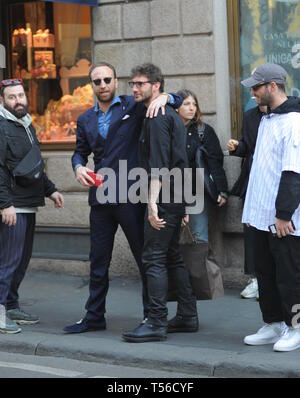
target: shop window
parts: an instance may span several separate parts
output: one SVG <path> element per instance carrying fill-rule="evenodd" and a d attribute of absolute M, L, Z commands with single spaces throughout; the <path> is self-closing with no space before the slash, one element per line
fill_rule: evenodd
<path fill-rule="evenodd" d="M 58 148 L 58 143 L 62 149 L 74 145 L 76 137 L 76 123 L 78 116 L 93 105 L 93 95 L 88 76 L 91 60 L 91 22 L 90 7 L 75 4 L 40 2 L 26 2 L 26 3 L 8 6 L 11 31 L 11 76 L 23 78 L 30 105 L 30 111 L 39 141 L 43 144 L 52 144 L 52 148 Z"/>
<path fill-rule="evenodd" d="M 228 0 L 230 55 L 230 68 L 232 80 L 231 91 L 231 113 L 235 136 L 239 136 L 242 112 L 257 105 L 251 98 L 250 90 L 241 86 L 240 81 L 249 76 L 255 67 L 267 62 L 280 64 L 287 70 L 288 74 L 286 87 L 288 95 L 300 97 L 300 4 L 300 0 Z"/>

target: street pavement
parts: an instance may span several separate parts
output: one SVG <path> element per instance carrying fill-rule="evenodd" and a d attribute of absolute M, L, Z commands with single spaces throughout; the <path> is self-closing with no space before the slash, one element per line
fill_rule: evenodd
<path fill-rule="evenodd" d="M 0 352 L 0 379 L 29 378 L 39 379 L 50 378 L 79 379 L 85 379 L 89 378 L 98 379 L 140 378 L 144 379 L 155 378 L 163 379 L 176 378 L 199 378 L 198 375 L 187 374 L 180 372 L 164 371 L 157 369 L 150 369 L 138 368 L 130 366 L 115 365 L 104 363 L 83 361 L 71 359 L 33 355 L 26 355 Z M 108 384 L 113 381 L 107 380 Z"/>
<path fill-rule="evenodd" d="M 107 330 L 73 335 L 67 335 L 62 330 L 64 326 L 76 322 L 85 315 L 84 307 L 88 294 L 88 278 L 38 271 L 29 271 L 20 289 L 21 306 L 25 311 L 39 315 L 41 320 L 38 325 L 22 325 L 22 332 L 14 335 L 0 334 L 0 361 L 2 351 L 6 352 L 40 356 L 57 357 L 122 366 L 150 369 L 186 374 L 213 377 L 278 377 L 300 377 L 300 349 L 287 353 L 280 353 L 272 351 L 272 345 L 252 347 L 242 344 L 245 335 L 254 333 L 262 325 L 262 321 L 258 303 L 255 299 L 241 300 L 238 290 L 226 290 L 224 297 L 209 301 L 198 301 L 198 310 L 200 325 L 198 333 L 185 333 L 169 334 L 167 341 L 135 344 L 122 341 L 121 335 L 123 331 L 135 328 L 142 321 L 141 286 L 138 279 L 116 278 L 111 279 L 107 301 Z M 169 317 L 175 316 L 176 303 L 169 303 Z"/>

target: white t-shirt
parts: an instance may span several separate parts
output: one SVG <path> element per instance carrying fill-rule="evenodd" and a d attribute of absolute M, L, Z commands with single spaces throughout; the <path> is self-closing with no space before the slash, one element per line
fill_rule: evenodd
<path fill-rule="evenodd" d="M 36 207 L 32 208 L 15 208 L 16 213 L 22 213 L 26 214 L 31 213 L 36 213 L 38 210 L 38 208 Z"/>

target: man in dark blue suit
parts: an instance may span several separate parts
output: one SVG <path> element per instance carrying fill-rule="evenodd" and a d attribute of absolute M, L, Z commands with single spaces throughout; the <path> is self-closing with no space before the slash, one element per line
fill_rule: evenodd
<path fill-rule="evenodd" d="M 94 153 L 95 172 L 103 168 L 111 168 L 116 174 L 116 188 L 119 184 L 119 160 L 126 160 L 128 172 L 138 166 L 138 141 L 143 120 L 146 114 L 151 117 L 156 116 L 160 108 L 164 108 L 165 104 L 171 99 L 175 106 L 180 106 L 181 98 L 163 93 L 154 101 L 148 111 L 142 103 L 136 103 L 133 96 L 117 96 L 116 92 L 118 84 L 115 68 L 107 63 L 101 63 L 92 67 L 90 71 L 90 79 L 94 93 L 97 98 L 97 105 L 78 117 L 76 146 L 72 161 L 72 165 L 78 182 L 85 187 L 94 181 L 88 174 L 91 170 L 86 167 L 89 154 Z M 143 227 L 145 207 L 142 203 L 133 204 L 127 201 L 127 192 L 125 198 L 117 191 L 115 200 L 100 205 L 96 197 L 97 188 L 93 186 L 89 192 L 91 245 L 90 256 L 90 272 L 89 297 L 85 307 L 87 312 L 84 318 L 77 323 L 65 327 L 64 331 L 68 333 L 80 333 L 92 330 L 106 330 L 105 311 L 105 302 L 109 284 L 108 273 L 113 247 L 115 234 L 119 225 L 120 225 L 129 243 L 132 252 L 139 268 L 143 284 L 143 294 L 144 320 L 148 316 L 148 302 L 145 276 L 141 259 L 143 244 Z M 135 182 L 128 180 L 128 187 Z"/>

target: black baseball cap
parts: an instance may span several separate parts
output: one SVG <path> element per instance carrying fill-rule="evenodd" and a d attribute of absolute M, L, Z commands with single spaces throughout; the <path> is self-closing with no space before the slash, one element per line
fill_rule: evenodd
<path fill-rule="evenodd" d="M 255 69 L 252 73 L 250 77 L 242 81 L 241 80 L 241 84 L 246 87 L 252 87 L 260 85 L 267 83 L 274 82 L 280 84 L 286 84 L 286 79 L 287 73 L 284 68 L 277 64 L 267 63 L 262 65 L 261 65 Z"/>

